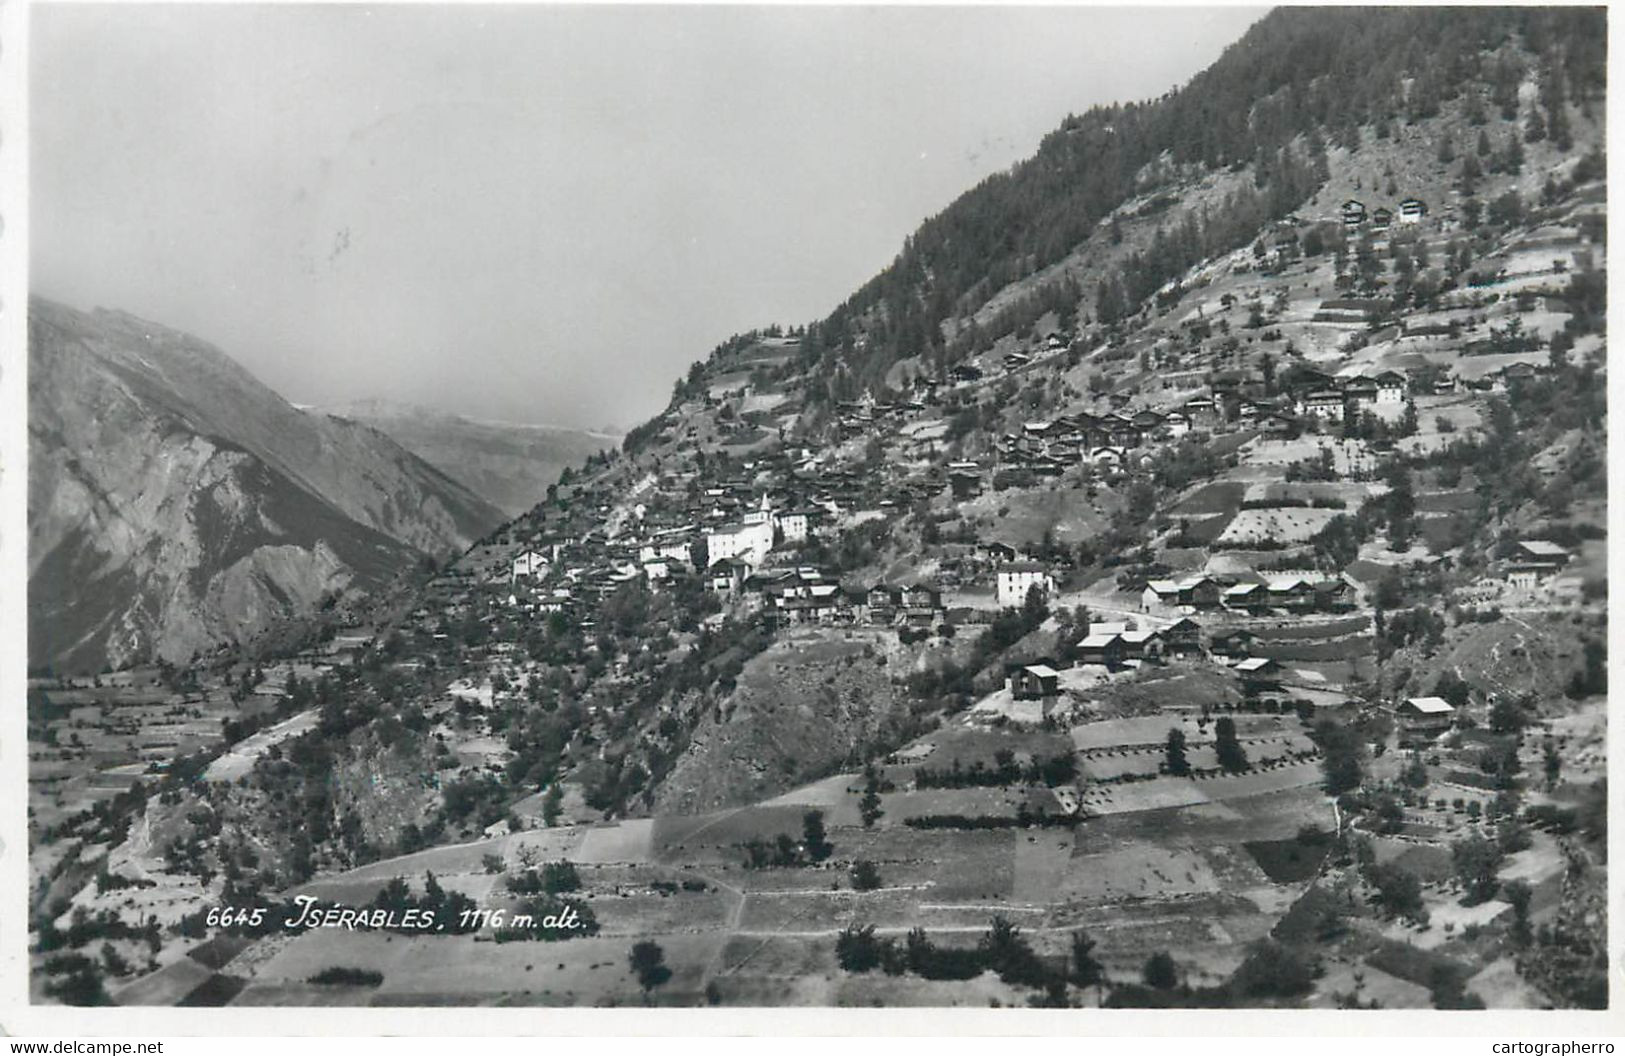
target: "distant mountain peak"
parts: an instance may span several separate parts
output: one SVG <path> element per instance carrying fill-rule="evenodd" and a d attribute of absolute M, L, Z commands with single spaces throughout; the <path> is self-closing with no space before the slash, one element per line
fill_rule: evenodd
<path fill-rule="evenodd" d="M 611 427 L 587 428 L 551 423 L 523 422 L 493 417 L 470 415 L 426 406 L 418 403 L 384 397 L 360 397 L 331 404 L 308 405 L 310 409 L 323 413 L 365 420 L 406 419 L 418 420 L 431 419 L 506 430 L 524 430 L 592 436 L 617 442 L 626 434 Z"/>
<path fill-rule="evenodd" d="M 385 398 L 362 398 L 319 408 L 320 413 L 338 416 L 377 429 L 511 515 L 518 515 L 536 504 L 566 468 L 578 468 L 588 457 L 620 446 L 624 436 L 562 426 L 479 419 Z"/>

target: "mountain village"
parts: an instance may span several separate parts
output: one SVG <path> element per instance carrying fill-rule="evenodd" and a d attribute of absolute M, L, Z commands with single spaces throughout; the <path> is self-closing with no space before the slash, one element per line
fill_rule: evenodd
<path fill-rule="evenodd" d="M 1129 313 L 1112 318 L 1107 261 L 1145 249 L 1244 177 L 1222 170 L 1174 201 L 1154 188 L 1114 208 L 1073 258 L 1013 282 L 959 323 L 957 355 L 900 357 L 875 378 L 826 371 L 805 327 L 734 338 L 680 379 L 664 413 L 550 488 L 534 508 L 392 592 L 334 602 L 285 633 L 194 661 L 30 682 L 35 991 L 137 1004 L 834 1004 L 1384 1008 L 1593 1007 L 1606 1000 L 1606 356 L 1606 191 L 1601 154 L 1530 140 L 1527 158 L 1462 191 L 1456 158 L 1401 164 L 1422 148 L 1367 129 L 1361 150 L 1336 147 L 1321 189 L 1239 247 L 1178 272 Z M 538 944 L 489 920 L 450 935 L 205 923 L 204 902 L 278 908 L 297 895 L 354 906 L 583 913 L 589 930 Z M 1061 281 L 1084 291 L 1081 304 L 1033 310 L 1006 330 L 995 317 Z"/>

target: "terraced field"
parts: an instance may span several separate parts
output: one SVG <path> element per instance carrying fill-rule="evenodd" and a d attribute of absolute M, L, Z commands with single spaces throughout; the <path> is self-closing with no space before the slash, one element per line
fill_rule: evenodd
<path fill-rule="evenodd" d="M 365 906 L 393 876 L 421 894 L 429 871 L 444 890 L 465 894 L 483 909 L 519 909 L 502 877 L 530 864 L 567 859 L 577 863 L 581 899 L 599 924 L 597 935 L 547 942 L 495 942 L 491 927 L 467 936 L 317 928 L 221 946 L 221 938 L 119 992 L 128 1004 L 225 1001 L 239 1005 L 607 1005 L 642 1002 L 644 995 L 626 963 L 634 938 L 659 941 L 673 975 L 655 998 L 662 1003 L 866 1002 L 859 987 L 833 964 L 834 937 L 848 925 L 872 925 L 887 935 L 922 926 L 939 944 L 972 943 L 996 913 L 1017 922 L 1040 951 L 1064 952 L 1070 931 L 1083 926 L 1097 937 L 1105 964 L 1132 973 L 1150 950 L 1177 943 L 1194 974 L 1225 973 L 1291 903 L 1303 877 L 1290 872 L 1278 883 L 1241 844 L 1241 838 L 1289 841 L 1305 820 L 1329 824 L 1323 799 L 1303 792 L 1319 780 L 1313 763 L 1200 780 L 1166 778 L 1102 786 L 1089 777 L 1115 763 L 1154 768 L 1159 752 L 1133 746 L 1159 742 L 1171 724 L 1187 726 L 1197 758 L 1211 754 L 1211 727 L 1182 715 L 1149 715 L 1084 724 L 1067 733 L 949 726 L 930 735 L 931 751 L 903 753 L 917 761 L 886 766 L 898 789 L 881 795 L 883 814 L 872 828 L 863 827 L 856 811 L 861 775 L 834 775 L 755 806 L 701 814 L 526 831 L 401 857 L 315 880 L 289 893 Z M 1041 786 L 911 788 L 915 766 L 989 765 L 1006 750 L 1022 761 L 1080 750 L 1086 767 L 1080 794 L 1086 818 L 1071 828 L 917 829 L 903 823 L 924 813 L 1011 819 L 1021 808 L 1063 811 L 1055 793 Z M 833 851 L 825 861 L 789 868 L 747 869 L 741 845 L 750 840 L 800 839 L 803 815 L 822 809 Z M 912 978 L 895 984 L 888 1002 L 977 1004 L 1010 988 L 990 978 L 952 984 Z M 1252 754 L 1302 741 L 1291 717 L 1241 715 L 1237 727 Z M 330 968 L 366 968 L 384 976 L 377 987 L 313 983 L 312 978 Z M 859 859 L 874 862 L 881 882 L 875 890 L 855 890 L 849 869 Z"/>

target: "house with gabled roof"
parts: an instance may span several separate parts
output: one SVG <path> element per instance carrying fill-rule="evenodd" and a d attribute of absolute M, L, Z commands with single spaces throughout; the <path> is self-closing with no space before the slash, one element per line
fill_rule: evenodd
<path fill-rule="evenodd" d="M 1196 610 L 1215 608 L 1220 604 L 1222 593 L 1222 585 L 1216 580 L 1204 574 L 1197 574 L 1178 581 L 1178 600 L 1180 605 Z"/>
<path fill-rule="evenodd" d="M 1408 378 L 1403 374 L 1393 370 L 1385 370 L 1375 376 L 1374 382 L 1377 387 L 1377 403 L 1381 405 L 1397 405 L 1406 402 L 1409 390 Z"/>
<path fill-rule="evenodd" d="M 738 558 L 726 558 L 711 564 L 706 573 L 706 582 L 708 589 L 720 593 L 725 593 L 736 596 L 742 591 L 745 580 L 750 575 L 751 567 L 747 562 Z"/>
<path fill-rule="evenodd" d="M 1212 397 L 1196 397 L 1185 402 L 1180 409 L 1189 419 L 1193 428 L 1211 428 L 1219 422 L 1219 407 Z"/>
<path fill-rule="evenodd" d="M 1313 596 L 1312 609 L 1322 612 L 1338 612 L 1350 610 L 1355 604 L 1354 591 L 1350 581 L 1339 575 L 1316 581 L 1312 585 Z"/>
<path fill-rule="evenodd" d="M 1201 652 L 1201 625 L 1195 620 L 1188 617 L 1181 617 L 1170 625 L 1162 629 L 1160 635 L 1164 651 L 1167 655 L 1179 658 L 1197 657 Z"/>
<path fill-rule="evenodd" d="M 1290 439 L 1296 437 L 1299 431 L 1298 422 L 1289 416 L 1279 413 L 1269 413 L 1260 418 L 1257 424 L 1263 435 L 1272 439 Z"/>
<path fill-rule="evenodd" d="M 1254 633 L 1244 628 L 1234 628 L 1213 634 L 1210 643 L 1210 651 L 1214 656 L 1234 659 L 1244 659 L 1250 655 L 1257 638 Z"/>
<path fill-rule="evenodd" d="M 1375 380 L 1361 376 L 1349 379 L 1344 383 L 1343 396 L 1345 404 L 1345 414 L 1356 414 L 1362 411 L 1374 409 L 1378 403 L 1379 391 Z"/>
<path fill-rule="evenodd" d="M 1110 668 L 1120 667 L 1124 658 L 1124 642 L 1121 634 L 1092 632 L 1077 643 L 1076 647 L 1080 663 L 1104 666 Z"/>
<path fill-rule="evenodd" d="M 1161 608 L 1171 608 L 1178 605 L 1179 587 L 1175 581 L 1166 579 L 1149 580 L 1141 595 L 1141 608 L 1145 611 Z"/>
<path fill-rule="evenodd" d="M 1123 449 L 1132 449 L 1140 446 L 1143 440 L 1142 430 L 1131 421 L 1126 419 L 1121 419 L 1111 424 L 1109 431 L 1111 445 Z"/>
<path fill-rule="evenodd" d="M 1240 678 L 1242 695 L 1247 698 L 1254 698 L 1266 693 L 1274 693 L 1280 691 L 1280 680 L 1284 672 L 1281 664 L 1272 658 L 1252 656 L 1238 661 L 1233 668 Z"/>
<path fill-rule="evenodd" d="M 1000 566 L 996 573 L 996 599 L 1000 608 L 1017 608 L 1025 603 L 1030 591 L 1036 587 L 1046 598 L 1053 594 L 1055 587 L 1053 578 L 1047 567 L 1037 562 L 1014 562 Z"/>
<path fill-rule="evenodd" d="M 553 563 L 548 556 L 536 550 L 526 550 L 514 559 L 511 567 L 510 580 L 514 581 L 520 578 L 539 579 L 545 578 L 551 569 Z"/>
<path fill-rule="evenodd" d="M 1093 449 L 1089 455 L 1089 461 L 1097 469 L 1103 472 L 1113 473 L 1122 471 L 1125 464 L 1125 452 L 1118 447 L 1102 446 Z"/>
<path fill-rule="evenodd" d="M 1163 651 L 1161 632 L 1150 629 L 1126 630 L 1120 637 L 1124 659 L 1147 660 L 1160 659 Z"/>
<path fill-rule="evenodd" d="M 1306 394 L 1299 399 L 1296 412 L 1305 417 L 1314 417 L 1333 422 L 1342 421 L 1345 410 L 1345 399 L 1343 393 L 1335 389 L 1321 389 Z"/>
<path fill-rule="evenodd" d="M 1254 582 L 1240 582 L 1227 587 L 1221 597 L 1222 603 L 1226 608 L 1252 612 L 1262 610 L 1269 605 L 1269 595 L 1265 585 Z"/>
<path fill-rule="evenodd" d="M 1506 579 L 1509 585 L 1519 589 L 1532 589 L 1553 576 L 1568 564 L 1571 555 L 1566 548 L 1546 540 L 1525 540 L 1515 543 L 1513 553 L 1506 563 Z"/>
<path fill-rule="evenodd" d="M 1429 740 L 1450 729 L 1454 722 L 1455 709 L 1448 701 L 1436 696 L 1405 698 L 1395 707 L 1394 711 L 1402 742 L 1414 740 Z"/>
<path fill-rule="evenodd" d="M 1292 610 L 1299 610 L 1311 608 L 1314 598 L 1313 585 L 1303 577 L 1290 575 L 1271 579 L 1266 588 L 1270 606 Z"/>
<path fill-rule="evenodd" d="M 1019 668 L 1011 673 L 1009 680 L 1009 687 L 1013 698 L 1017 700 L 1037 700 L 1056 696 L 1059 692 L 1059 673 L 1046 664 L 1031 664 Z"/>
<path fill-rule="evenodd" d="M 945 615 L 939 591 L 922 584 L 902 586 L 897 593 L 897 618 L 903 624 L 914 627 L 931 627 L 942 621 Z"/>

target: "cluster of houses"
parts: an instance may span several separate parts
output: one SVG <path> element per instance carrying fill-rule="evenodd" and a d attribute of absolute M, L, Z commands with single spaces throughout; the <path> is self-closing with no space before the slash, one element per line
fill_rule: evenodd
<path fill-rule="evenodd" d="M 721 592 L 737 592 L 744 580 L 768 563 L 770 553 L 810 542 L 839 517 L 868 500 L 876 485 L 850 469 L 824 465 L 822 459 L 805 449 L 785 449 L 736 465 L 743 474 L 729 478 L 710 475 L 703 467 L 671 467 L 652 478 L 624 524 L 610 525 L 602 519 L 608 507 L 550 510 L 505 571 L 516 605 L 548 611 L 582 596 L 602 595 L 640 577 L 656 588 L 670 580 L 696 575 L 706 587 Z M 915 500 L 919 496 L 901 484 L 876 501 L 882 507 Z M 578 506 L 578 497 L 561 492 L 559 496 Z"/>
<path fill-rule="evenodd" d="M 803 450 L 742 463 L 743 477 L 715 480 L 699 469 L 670 468 L 650 480 L 623 523 L 611 524 L 604 516 L 608 509 L 570 499 L 580 508 L 549 509 L 523 549 L 509 561 L 505 577 L 510 603 L 528 612 L 568 611 L 640 579 L 656 590 L 676 580 L 692 580 L 742 611 L 765 614 L 776 624 L 864 624 L 931 628 L 945 619 L 940 592 L 920 586 L 877 586 L 854 591 L 843 588 L 837 577 L 817 567 L 795 563 L 796 548 L 815 540 L 872 490 L 845 469 L 825 469 L 818 458 Z M 917 498 L 909 489 L 888 486 L 889 497 L 875 501 L 881 509 Z M 593 527 L 572 533 L 586 522 Z"/>
<path fill-rule="evenodd" d="M 945 380 L 923 374 L 916 375 L 907 394 L 895 400 L 882 400 L 867 391 L 858 400 L 842 401 L 836 405 L 836 424 L 841 435 L 846 438 L 875 434 L 888 426 L 895 427 L 920 419 L 932 408 L 942 405 L 942 390 L 978 385 L 988 378 L 992 369 L 974 361 L 965 361 L 947 369 Z M 1040 358 L 1062 353 L 1072 346 L 1073 338 L 1051 330 L 1037 354 L 1018 351 L 1005 352 L 999 362 L 1006 372 L 1025 368 Z"/>
<path fill-rule="evenodd" d="M 1383 206 L 1369 211 L 1364 203 L 1356 199 L 1350 199 L 1344 202 L 1341 208 L 1341 218 L 1346 228 L 1355 229 L 1366 227 L 1375 232 L 1389 229 L 1396 221 L 1403 225 L 1413 225 L 1421 223 L 1428 211 L 1426 203 L 1420 198 L 1409 197 L 1400 202 L 1397 213 Z"/>
<path fill-rule="evenodd" d="M 1128 622 L 1090 622 L 1086 634 L 1073 645 L 1071 665 L 1046 657 L 1035 663 L 1011 663 L 1006 670 L 1006 685 L 1015 700 L 1032 700 L 1053 697 L 1059 692 L 1061 671 L 1070 666 L 1099 666 L 1111 671 L 1174 660 L 1189 660 L 1209 655 L 1217 662 L 1229 665 L 1241 678 L 1244 692 L 1250 696 L 1277 691 L 1282 670 L 1276 659 L 1245 656 L 1251 635 L 1219 639 L 1204 646 L 1202 626 L 1191 617 L 1182 617 L 1162 628 L 1134 627 Z"/>
<path fill-rule="evenodd" d="M 901 424 L 921 417 L 929 409 L 927 400 L 910 398 L 893 401 L 880 401 L 867 391 L 861 400 L 840 402 L 837 406 L 837 425 L 842 437 L 848 437 L 874 434 L 877 428 L 888 423 Z M 935 382 L 926 383 L 935 389 Z"/>
<path fill-rule="evenodd" d="M 1033 353 L 1014 350 L 1004 353 L 1000 362 L 1005 371 L 1021 370 L 1036 361 L 1063 353 L 1074 346 L 1077 339 L 1055 330 L 1046 333 L 1042 347 Z M 950 367 L 947 372 L 947 381 L 953 387 L 975 385 L 985 380 L 989 372 L 984 366 L 974 361 L 966 361 Z M 928 382 L 933 392 L 937 387 L 936 382 Z"/>
<path fill-rule="evenodd" d="M 1359 375 L 1344 377 L 1332 377 L 1321 374 L 1315 380 L 1325 381 L 1323 385 L 1305 386 L 1295 398 L 1295 410 L 1300 417 L 1339 423 L 1367 411 L 1378 412 L 1385 408 L 1402 408 L 1409 399 L 1409 383 L 1405 375 L 1391 369 L 1370 377 Z"/>
<path fill-rule="evenodd" d="M 1131 472 L 1145 463 L 1132 454 L 1154 444 L 1176 442 L 1194 431 L 1255 428 L 1271 439 L 1296 436 L 1304 419 L 1339 422 L 1362 413 L 1402 409 L 1411 398 L 1409 377 L 1391 369 L 1374 375 L 1336 376 L 1303 367 L 1284 379 L 1280 397 L 1248 397 L 1246 385 L 1238 378 L 1216 378 L 1211 394 L 1194 397 L 1169 410 L 1115 411 L 1100 415 L 1083 412 L 1024 422 L 1019 433 L 1005 433 L 998 441 L 999 464 L 1027 469 L 1039 476 L 1059 476 L 1068 465 L 1087 463 L 1104 473 Z M 948 468 L 956 497 L 974 496 L 980 488 L 981 468 L 973 463 L 953 463 Z"/>
<path fill-rule="evenodd" d="M 1188 613 L 1223 610 L 1254 615 L 1275 610 L 1299 613 L 1327 613 L 1348 611 L 1356 605 L 1354 588 L 1345 576 L 1328 576 L 1313 572 L 1268 574 L 1253 572 L 1197 574 L 1177 579 L 1149 580 L 1140 597 L 1143 611 Z"/>
<path fill-rule="evenodd" d="M 1134 661 L 1157 661 L 1170 658 L 1183 659 L 1199 656 L 1202 651 L 1200 624 L 1186 616 L 1161 629 L 1138 628 L 1132 630 L 1126 622 L 1091 622 L 1087 633 L 1076 645 L 1078 661 L 1085 664 L 1095 664 L 1113 669 Z"/>
<path fill-rule="evenodd" d="M 940 591 L 923 585 L 878 585 L 857 589 L 844 588 L 836 576 L 812 566 L 761 570 L 734 578 L 724 590 L 745 612 L 765 614 L 775 626 L 814 625 L 863 625 L 931 630 L 943 623 L 947 618 Z M 716 567 L 739 568 L 735 562 L 726 562 Z"/>
<path fill-rule="evenodd" d="M 1134 468 L 1130 453 L 1149 444 L 1176 440 L 1197 428 L 1212 428 L 1220 423 L 1213 400 L 1204 396 L 1168 413 L 1148 409 L 1129 414 L 1115 412 L 1099 415 L 1083 412 L 1023 423 L 1020 433 L 1005 433 L 998 441 L 999 463 L 1028 469 L 1039 475 L 1058 475 L 1068 466 L 1087 462 L 1103 472 L 1112 473 Z"/>

